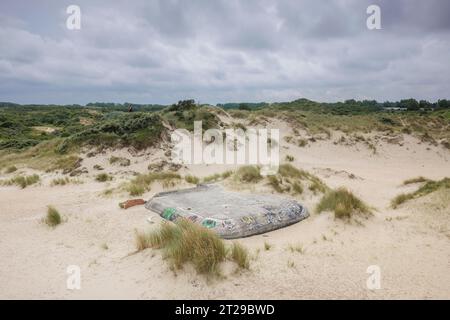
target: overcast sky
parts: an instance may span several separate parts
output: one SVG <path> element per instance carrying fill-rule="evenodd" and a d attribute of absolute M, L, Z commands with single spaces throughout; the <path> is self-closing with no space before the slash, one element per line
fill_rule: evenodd
<path fill-rule="evenodd" d="M 181 99 L 193 98 L 204 103 L 243 101 L 287 101 L 303 97 L 319 101 L 339 101 L 352 98 L 359 99 L 396 100 L 410 97 L 435 101 L 440 98 L 450 98 L 450 0 L 339 0 L 331 1 L 303 0 L 278 1 L 270 0 L 130 0 L 123 1 L 36 0 L 0 0 L 0 100 L 21 103 L 86 103 L 95 101 L 149 103 L 171 103 Z M 67 30 L 66 25 L 66 7 L 76 3 L 81 9 L 81 30 Z M 371 3 L 381 6 L 381 30 L 368 30 L 366 9 Z"/>

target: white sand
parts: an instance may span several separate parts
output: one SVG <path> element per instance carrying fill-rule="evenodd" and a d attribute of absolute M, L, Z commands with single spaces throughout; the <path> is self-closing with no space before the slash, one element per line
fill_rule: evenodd
<path fill-rule="evenodd" d="M 145 154 L 132 156 L 126 150 L 84 159 L 83 164 L 90 172 L 80 178 L 84 184 L 51 187 L 50 183 L 56 173 L 41 173 L 42 184 L 21 190 L 15 187 L 0 187 L 0 298 L 89 299 L 123 298 L 128 299 L 168 299 L 179 298 L 238 299 L 369 298 L 450 298 L 450 244 L 449 240 L 450 202 L 448 191 L 436 193 L 407 203 L 395 210 L 389 208 L 390 200 L 399 193 L 414 190 L 417 186 L 400 186 L 405 179 L 421 176 L 437 180 L 450 176 L 450 153 L 442 148 L 419 143 L 414 138 L 406 137 L 402 146 L 381 142 L 375 155 L 362 143 L 355 146 L 333 145 L 338 135 L 330 140 L 318 141 L 303 148 L 282 142 L 282 160 L 287 153 L 295 157 L 294 165 L 316 174 L 332 187 L 346 186 L 367 203 L 377 209 L 374 216 L 363 225 L 349 224 L 334 220 L 331 213 L 313 214 L 307 220 L 280 230 L 240 240 L 249 249 L 254 257 L 249 271 L 235 273 L 233 263 L 224 264 L 225 279 L 209 281 L 195 273 L 189 266 L 175 274 L 171 271 L 158 250 L 146 250 L 134 255 L 134 229 L 142 230 L 153 225 L 146 222 L 149 215 L 156 223 L 162 219 L 140 206 L 121 211 L 118 202 L 131 198 L 125 193 L 116 192 L 109 196 L 101 195 L 104 190 L 117 186 L 131 178 L 133 172 L 146 172 L 149 162 L 164 158 L 163 150 L 150 150 Z M 40 221 L 51 203 L 67 218 L 66 222 L 52 230 Z M 66 268 L 70 265 L 80 265 L 82 274 L 81 290 L 66 290 Z M 373 291 L 366 288 L 368 265 L 378 265 L 381 269 L 381 289 Z M 226 170 L 225 166 L 189 166 L 189 172 L 202 176 Z M 99 172 L 92 168 L 98 163 L 116 178 L 110 183 L 95 182 L 94 177 Z M 110 166 L 107 160 L 111 154 L 125 156 L 133 161 L 129 167 Z M 317 204 L 318 198 L 306 195 L 296 198 L 312 209 Z M 294 253 L 287 249 L 289 244 L 305 246 L 305 253 Z M 162 188 L 156 184 L 143 198 L 147 199 Z M 287 125 L 278 123 L 272 126 L 283 128 L 283 135 L 291 134 Z M 274 246 L 268 251 L 264 251 L 264 241 Z M 0 175 L 0 179 L 15 175 Z"/>

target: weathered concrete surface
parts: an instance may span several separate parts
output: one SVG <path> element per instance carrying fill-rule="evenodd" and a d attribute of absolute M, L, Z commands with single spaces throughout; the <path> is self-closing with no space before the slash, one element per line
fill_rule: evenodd
<path fill-rule="evenodd" d="M 219 185 L 210 184 L 208 185 L 200 185 L 195 188 L 170 192 L 159 193 L 146 203 L 145 207 L 160 214 L 165 219 L 173 221 L 180 217 L 184 217 L 213 230 L 220 236 L 227 239 L 239 238 L 259 234 L 273 230 L 301 221 L 309 216 L 308 210 L 296 201 L 273 195 L 264 195 L 248 194 L 226 191 Z"/>

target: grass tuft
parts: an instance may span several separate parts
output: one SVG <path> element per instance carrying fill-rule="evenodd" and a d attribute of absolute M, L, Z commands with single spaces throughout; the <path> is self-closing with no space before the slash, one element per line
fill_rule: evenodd
<path fill-rule="evenodd" d="M 231 253 L 231 259 L 235 262 L 236 262 L 239 267 L 243 269 L 249 269 L 249 259 L 248 250 L 239 243 L 238 242 L 234 242 L 232 246 Z"/>
<path fill-rule="evenodd" d="M 258 167 L 254 166 L 243 166 L 238 169 L 236 173 L 236 177 L 240 182 L 249 183 L 256 183 L 260 181 L 263 178 L 260 173 L 260 169 Z"/>
<path fill-rule="evenodd" d="M 32 175 L 26 176 L 15 176 L 15 177 L 8 180 L 2 181 L 0 181 L 1 186 L 2 185 L 10 186 L 12 185 L 16 185 L 22 188 L 23 189 L 40 181 L 40 179 L 39 175 L 35 174 Z"/>
<path fill-rule="evenodd" d="M 213 232 L 199 225 L 184 219 L 178 219 L 174 224 L 167 222 L 163 222 L 158 230 L 148 233 L 136 233 L 136 242 L 137 250 L 142 250 L 148 248 L 162 249 L 164 253 L 164 257 L 168 259 L 174 269 L 181 269 L 185 263 L 192 263 L 195 269 L 199 274 L 214 275 L 220 275 L 219 265 L 225 260 L 227 255 L 227 250 L 223 241 Z"/>
<path fill-rule="evenodd" d="M 420 177 L 412 178 L 413 179 L 408 179 L 403 182 L 403 185 L 406 185 L 418 183 L 430 181 L 430 180 L 427 179 L 421 176 Z"/>
<path fill-rule="evenodd" d="M 48 206 L 47 213 L 45 220 L 45 223 L 51 227 L 54 227 L 58 225 L 62 222 L 61 216 L 57 209 L 52 206 Z"/>
<path fill-rule="evenodd" d="M 171 172 L 152 172 L 147 174 L 140 174 L 128 183 L 125 188 L 132 196 L 136 196 L 141 195 L 151 189 L 151 184 L 157 181 L 162 182 L 163 188 L 167 188 L 175 186 L 181 179 L 181 175 Z"/>
<path fill-rule="evenodd" d="M 197 185 L 200 181 L 200 179 L 198 177 L 190 175 L 186 175 L 188 176 L 185 176 L 185 181 L 188 183 Z"/>
<path fill-rule="evenodd" d="M 101 182 L 111 181 L 113 178 L 113 177 L 105 173 L 101 173 L 97 175 L 95 179 L 96 181 Z"/>
<path fill-rule="evenodd" d="M 424 180 L 427 182 L 414 192 L 405 194 L 405 193 L 399 195 L 392 199 L 391 203 L 391 207 L 395 209 L 401 204 L 409 200 L 420 197 L 425 196 L 439 189 L 450 189 L 450 178 L 445 178 L 438 181 L 428 180 Z M 408 181 L 418 180 L 419 178 L 407 180 Z M 410 183 L 415 183 L 414 181 Z M 418 181 L 421 182 L 423 181 Z"/>
<path fill-rule="evenodd" d="M 335 218 L 342 219 L 347 219 L 351 218 L 355 214 L 362 214 L 367 215 L 371 214 L 371 211 L 367 205 L 348 190 L 344 188 L 339 188 L 339 189 L 331 191 L 324 195 L 317 207 L 317 212 L 328 211 L 334 211 Z"/>

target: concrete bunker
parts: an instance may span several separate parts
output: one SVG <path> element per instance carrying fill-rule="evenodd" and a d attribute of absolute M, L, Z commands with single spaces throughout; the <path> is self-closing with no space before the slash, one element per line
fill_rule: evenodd
<path fill-rule="evenodd" d="M 214 231 L 221 237 L 227 239 L 232 239 L 245 237 L 263 233 L 281 228 L 303 220 L 309 216 L 308 210 L 295 200 L 288 199 L 275 195 L 248 194 L 224 190 L 222 186 L 215 184 L 207 184 L 188 189 L 158 193 L 145 204 L 146 208 L 157 213 L 166 220 L 173 221 L 180 217 L 188 219 Z"/>

